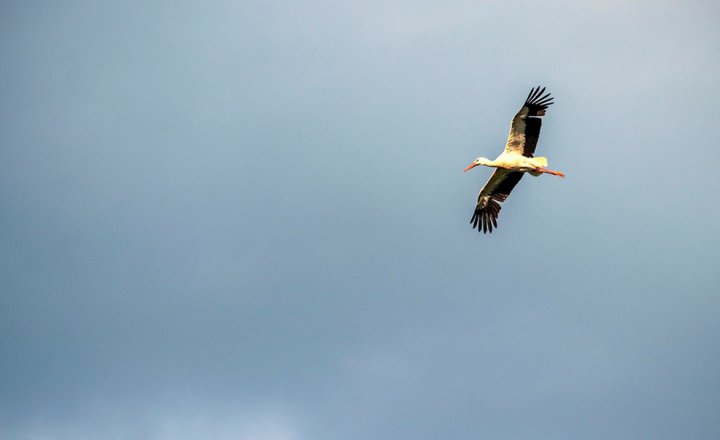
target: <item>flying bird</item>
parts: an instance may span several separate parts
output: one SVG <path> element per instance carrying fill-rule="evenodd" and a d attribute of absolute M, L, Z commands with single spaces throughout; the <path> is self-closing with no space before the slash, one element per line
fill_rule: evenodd
<path fill-rule="evenodd" d="M 492 232 L 493 228 L 497 228 L 497 219 L 501 210 L 500 203 L 505 201 L 513 189 L 527 171 L 535 177 L 545 173 L 562 177 L 566 177 L 563 173 L 545 168 L 549 165 L 546 157 L 533 157 L 538 141 L 542 122 L 541 117 L 545 115 L 549 106 L 553 104 L 553 99 L 549 93 L 545 94 L 545 87 L 538 86 L 530 91 L 522 107 L 512 120 L 510 130 L 505 149 L 495 160 L 490 160 L 484 157 L 479 157 L 464 170 L 467 171 L 479 165 L 497 168 L 480 191 L 474 213 L 470 221 L 473 227 L 484 233 Z"/>

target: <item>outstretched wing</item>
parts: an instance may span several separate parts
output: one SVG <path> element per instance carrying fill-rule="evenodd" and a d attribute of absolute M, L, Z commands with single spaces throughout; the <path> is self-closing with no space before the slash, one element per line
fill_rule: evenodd
<path fill-rule="evenodd" d="M 473 226 L 483 233 L 492 232 L 493 227 L 497 228 L 497 219 L 501 210 L 500 203 L 506 200 L 510 193 L 523 176 L 523 172 L 514 171 L 498 168 L 492 175 L 480 192 L 475 210 L 470 222 Z"/>
<path fill-rule="evenodd" d="M 505 150 L 506 152 L 520 154 L 527 157 L 533 157 L 534 152 L 538 141 L 542 121 L 540 117 L 544 116 L 548 107 L 553 104 L 553 99 L 549 93 L 543 95 L 545 88 L 536 87 L 531 90 L 523 106 L 513 119 Z"/>

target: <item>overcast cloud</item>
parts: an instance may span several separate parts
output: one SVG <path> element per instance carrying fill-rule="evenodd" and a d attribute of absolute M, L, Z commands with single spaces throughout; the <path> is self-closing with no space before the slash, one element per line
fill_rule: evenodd
<path fill-rule="evenodd" d="M 720 3 L 708 1 L 569 2 L 440 1 L 67 1 L 3 1 L 0 9 L 0 438 L 12 440 L 146 439 L 151 440 L 220 439 L 259 440 L 720 438 L 720 308 L 717 104 L 720 100 Z M 468 225 L 477 193 L 492 171 L 461 172 L 476 156 L 496 156 L 503 148 L 509 123 L 532 85 L 545 84 L 557 99 L 545 119 L 537 152 L 568 177 L 526 177 L 507 201 L 493 235 L 480 235 Z"/>

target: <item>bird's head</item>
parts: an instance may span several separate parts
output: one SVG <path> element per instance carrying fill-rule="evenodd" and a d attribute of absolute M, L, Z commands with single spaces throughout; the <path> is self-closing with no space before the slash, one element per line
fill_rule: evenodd
<path fill-rule="evenodd" d="M 473 163 L 464 170 L 466 172 L 471 169 L 477 166 L 482 165 L 486 166 L 489 164 L 490 160 L 484 157 L 479 157 L 473 161 Z"/>

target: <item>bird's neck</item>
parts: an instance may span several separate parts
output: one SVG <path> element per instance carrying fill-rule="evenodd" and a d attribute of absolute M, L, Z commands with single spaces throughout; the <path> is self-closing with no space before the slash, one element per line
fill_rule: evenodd
<path fill-rule="evenodd" d="M 500 159 L 492 160 L 489 159 L 482 164 L 489 167 L 498 167 L 503 165 L 503 163 Z"/>

